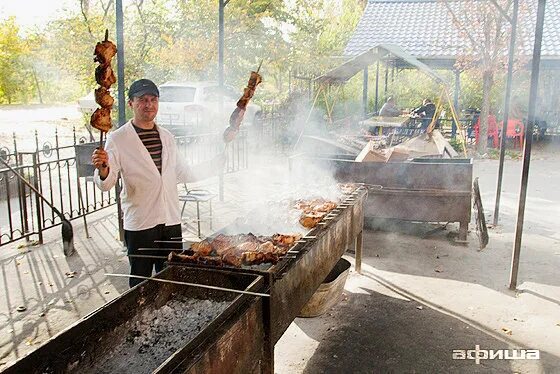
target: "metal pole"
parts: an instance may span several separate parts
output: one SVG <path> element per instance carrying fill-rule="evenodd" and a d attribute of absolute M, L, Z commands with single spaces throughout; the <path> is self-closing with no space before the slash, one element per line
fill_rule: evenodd
<path fill-rule="evenodd" d="M 224 13 L 225 7 L 227 3 L 225 0 L 219 0 L 219 31 L 218 54 L 218 81 L 220 89 L 218 96 L 218 105 L 219 117 L 220 119 L 225 118 L 223 114 L 223 96 L 224 76 Z M 224 176 L 223 171 L 218 174 L 219 182 L 219 199 L 222 203 L 224 200 Z"/>
<path fill-rule="evenodd" d="M 362 95 L 363 105 L 363 115 L 364 119 L 367 118 L 368 112 L 368 67 L 365 67 L 363 71 L 363 91 Z"/>
<path fill-rule="evenodd" d="M 218 55 L 218 82 L 220 87 L 223 87 L 224 83 L 224 16 L 225 4 L 226 6 L 225 0 L 219 0 L 219 32 Z"/>
<path fill-rule="evenodd" d="M 507 134 L 507 127 L 509 119 L 513 74 L 514 54 L 516 39 L 516 34 L 518 15 L 518 0 L 513 0 L 513 11 L 511 27 L 511 31 L 509 51 L 508 65 L 504 111 L 502 130 L 502 134 L 500 144 L 500 151 L 498 177 L 496 195 L 495 208 L 493 218 L 493 222 L 494 226 L 498 225 L 503 174 Z"/>
<path fill-rule="evenodd" d="M 118 127 L 122 126 L 126 121 L 125 107 L 126 105 L 125 99 L 124 60 L 124 48 L 123 15 L 122 0 L 116 0 L 115 8 L 116 14 L 116 23 L 117 45 L 117 65 L 118 87 Z"/>
<path fill-rule="evenodd" d="M 386 61 L 385 69 L 384 86 L 384 101 L 388 100 L 387 99 L 388 91 L 388 71 L 389 73 L 388 66 L 388 61 Z"/>
<path fill-rule="evenodd" d="M 455 114 L 456 112 L 459 116 L 459 106 L 460 84 L 460 70 L 455 70 L 455 79 L 454 96 L 454 100 Z M 458 124 L 457 123 L 456 124 L 454 119 L 453 118 L 452 125 L 452 137 L 455 138 L 456 136 L 457 128 Z"/>
<path fill-rule="evenodd" d="M 126 104 L 125 97 L 125 85 L 124 68 L 125 64 L 124 57 L 124 21 L 122 0 L 116 0 L 115 6 L 116 18 L 117 48 L 117 59 L 118 93 L 118 128 L 126 123 L 126 115 L 125 108 Z M 120 196 L 120 183 L 117 183 L 115 189 L 118 216 L 119 238 L 121 242 L 124 241 L 124 234 L 123 215 Z"/>
<path fill-rule="evenodd" d="M 379 61 L 377 61 L 376 68 L 376 72 L 375 91 L 375 113 L 377 114 L 379 110 L 379 104 L 378 100 L 379 92 Z"/>
<path fill-rule="evenodd" d="M 509 289 L 516 290 L 519 265 L 520 252 L 523 230 L 525 206 L 527 190 L 530 161 L 533 130 L 533 125 L 535 118 L 535 109 L 538 92 L 539 74 L 540 70 L 541 50 L 546 0 L 539 0 L 538 5 L 532 66 L 531 81 L 528 115 L 528 120 L 525 129 L 524 152 L 522 172 L 521 186 L 514 246 L 513 250 L 512 263 Z"/>
<path fill-rule="evenodd" d="M 42 211 L 41 206 L 42 208 L 41 200 L 39 194 L 35 193 L 36 216 L 37 222 L 37 226 L 38 240 L 39 244 L 43 244 L 43 224 Z M 38 165 L 38 153 L 34 151 L 33 156 L 33 163 L 34 187 L 38 190 L 40 190 L 40 168 Z"/>

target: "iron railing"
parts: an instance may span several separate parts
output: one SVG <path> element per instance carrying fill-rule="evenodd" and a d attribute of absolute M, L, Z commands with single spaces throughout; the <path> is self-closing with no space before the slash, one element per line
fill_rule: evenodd
<path fill-rule="evenodd" d="M 66 218 L 72 220 L 116 204 L 116 190 L 104 192 L 93 185 L 93 166 L 91 162 L 91 153 L 98 144 L 85 137 L 79 137 L 74 128 L 71 144 L 61 145 L 58 130 L 51 139 L 40 143 L 37 131 L 34 136 L 35 150 L 23 152 L 18 149 L 18 143 L 14 134 L 13 141 L 13 150 L 6 147 L 0 148 L 0 156 L 35 186 L 43 196 L 62 212 Z M 8 169 L 0 167 L 0 246 L 22 239 L 29 239 L 36 234 L 40 244 L 43 239 L 43 231 L 60 224 L 60 218 L 35 194 Z M 176 137 L 179 152 L 192 164 L 207 160 L 225 150 L 227 156 L 226 173 L 236 172 L 248 167 L 248 138 L 247 131 L 241 131 L 234 142 L 230 143 L 225 149 L 218 133 L 199 134 Z"/>

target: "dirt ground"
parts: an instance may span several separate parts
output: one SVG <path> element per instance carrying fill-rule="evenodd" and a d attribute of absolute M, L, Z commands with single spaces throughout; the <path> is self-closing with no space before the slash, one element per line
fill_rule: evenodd
<path fill-rule="evenodd" d="M 490 230 L 490 244 L 482 251 L 478 251 L 478 239 L 474 231 L 470 233 L 468 245 L 457 245 L 451 238 L 458 228 L 452 224 L 439 230 L 444 225 L 400 224 L 395 232 L 369 227 L 364 234 L 364 262 L 362 275 L 351 271 L 342 301 L 322 317 L 295 320 L 276 346 L 275 369 L 276 373 L 488 373 L 560 373 L 560 235 L 556 227 L 560 213 L 560 198 L 556 190 L 560 183 L 559 159 L 553 153 L 541 155 L 537 150 L 531 168 L 518 287 L 518 291 L 509 291 L 508 285 L 521 167 L 520 161 L 506 161 L 500 225 Z M 81 221 L 73 221 L 78 255 L 67 259 L 62 255 L 58 229 L 47 231 L 45 246 L 19 248 L 15 245 L 2 247 L 0 254 L 0 366 L 26 354 L 60 331 L 126 290 L 126 279 L 107 279 L 104 273 L 129 271 L 122 245 L 116 239 L 117 230 L 114 210 L 109 209 L 88 217 L 91 239 L 85 238 Z M 214 230 L 254 208 L 255 187 L 273 194 L 279 180 L 270 180 L 256 187 L 254 170 L 273 166 L 252 164 L 250 171 L 227 175 L 225 202 L 215 204 Z M 474 350 L 539 349 L 540 360 L 453 360 L 453 350 Z M 479 178 L 486 213 L 489 219 L 493 210 L 497 165 L 496 160 L 476 160 L 474 174 Z M 216 180 L 201 184 L 212 190 L 217 190 Z M 185 231 L 192 230 L 192 223 L 186 221 Z M 17 306 L 25 306 L 25 310 L 18 313 Z M 276 165 L 280 171 L 287 165 Z"/>

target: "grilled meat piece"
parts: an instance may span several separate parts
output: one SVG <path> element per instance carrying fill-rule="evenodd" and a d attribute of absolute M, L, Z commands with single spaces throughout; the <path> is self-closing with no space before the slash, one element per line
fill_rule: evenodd
<path fill-rule="evenodd" d="M 274 245 L 279 246 L 286 247 L 290 247 L 294 245 L 296 241 L 301 239 L 301 235 L 299 234 L 292 235 L 278 234 L 274 234 L 271 239 L 274 244 Z"/>
<path fill-rule="evenodd" d="M 229 120 L 229 124 L 231 125 L 228 127 L 232 129 L 228 131 L 238 131 L 239 129 L 245 113 L 245 109 L 244 108 L 236 107 L 234 111 L 232 113 Z"/>
<path fill-rule="evenodd" d="M 258 246 L 258 252 L 265 253 L 274 253 L 276 250 L 276 248 L 272 241 L 266 241 Z"/>
<path fill-rule="evenodd" d="M 256 265 L 264 263 L 271 263 L 276 264 L 279 259 L 277 254 L 270 252 L 244 252 L 242 255 L 242 260 L 244 264 L 249 265 Z"/>
<path fill-rule="evenodd" d="M 202 264 L 214 266 L 223 266 L 223 259 L 219 257 L 215 256 L 201 256 L 199 257 L 198 258 L 198 262 Z"/>
<path fill-rule="evenodd" d="M 306 228 L 311 229 L 317 226 L 317 225 L 323 218 L 326 214 L 327 213 L 321 212 L 318 212 L 314 213 L 303 213 L 299 220 L 300 224 Z"/>
<path fill-rule="evenodd" d="M 224 254 L 229 249 L 234 246 L 234 244 L 231 236 L 228 236 L 221 234 L 217 236 L 210 242 L 210 243 L 214 251 L 220 256 Z"/>
<path fill-rule="evenodd" d="M 248 88 L 252 89 L 254 90 L 258 84 L 260 84 L 262 81 L 262 76 L 256 72 L 252 71 L 248 82 Z"/>
<path fill-rule="evenodd" d="M 174 252 L 170 252 L 168 256 L 168 262 L 179 262 L 195 264 L 202 264 L 216 266 L 222 266 L 223 264 L 221 257 L 211 256 L 201 256 L 196 253 L 194 255 L 190 255 L 178 254 Z"/>
<path fill-rule="evenodd" d="M 301 200 L 297 201 L 293 208 L 295 208 L 302 211 L 302 213 L 299 221 L 301 225 L 309 229 L 314 228 L 323 218 L 326 215 L 331 211 L 336 208 L 337 204 L 336 202 L 323 199 L 319 198 L 320 199 L 306 200 Z"/>
<path fill-rule="evenodd" d="M 336 202 L 323 199 L 314 199 L 312 200 L 298 200 L 295 205 L 295 208 L 304 212 L 313 212 L 311 211 L 327 212 L 327 213 L 336 208 L 337 204 Z"/>
<path fill-rule="evenodd" d="M 223 254 L 221 258 L 224 264 L 230 265 L 236 267 L 241 267 L 242 265 L 242 257 L 238 255 L 232 251 Z"/>
<path fill-rule="evenodd" d="M 94 54 L 95 56 L 93 61 L 98 62 L 103 65 L 110 64 L 111 60 L 115 55 L 117 53 L 117 49 L 115 45 L 110 41 L 107 40 L 102 42 L 98 42 L 95 47 Z"/>
<path fill-rule="evenodd" d="M 114 100 L 114 99 L 110 94 L 106 87 L 100 87 L 96 89 L 95 88 L 94 94 L 95 92 L 95 99 L 96 103 L 100 105 L 103 108 L 109 108 L 109 109 L 113 106 Z"/>
<path fill-rule="evenodd" d="M 312 206 L 313 210 L 319 212 L 325 212 L 327 213 L 336 208 L 337 204 L 335 202 L 329 201 L 325 201 L 316 204 Z"/>
<path fill-rule="evenodd" d="M 249 242 L 244 242 L 238 245 L 234 248 L 235 252 L 239 253 L 250 252 L 254 252 L 260 250 L 260 247 L 258 242 L 251 242 L 247 241 Z"/>
<path fill-rule="evenodd" d="M 196 243 L 192 243 L 190 247 L 191 250 L 197 254 L 201 256 L 209 256 L 211 253 L 213 249 L 211 245 L 208 241 L 209 240 L 203 240 L 203 241 Z"/>
<path fill-rule="evenodd" d="M 104 65 L 99 65 L 95 70 L 95 78 L 97 83 L 104 88 L 109 89 L 111 85 L 116 82 L 116 78 L 114 73 L 109 63 Z"/>
<path fill-rule="evenodd" d="M 179 254 L 174 252 L 170 252 L 168 256 L 168 261 L 171 262 L 178 262 L 193 263 L 197 263 L 198 261 L 199 256 L 195 254 L 196 255 L 189 255 Z"/>
<path fill-rule="evenodd" d="M 107 132 L 112 128 L 110 112 L 112 110 L 108 108 L 97 108 L 92 115 L 90 121 L 90 125 L 95 128 L 103 132 Z"/>

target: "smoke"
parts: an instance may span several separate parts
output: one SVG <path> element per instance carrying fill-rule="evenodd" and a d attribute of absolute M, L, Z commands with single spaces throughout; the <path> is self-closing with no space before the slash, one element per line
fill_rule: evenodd
<path fill-rule="evenodd" d="M 325 134 L 325 123 L 320 123 L 321 111 L 315 111 L 309 116 L 310 110 L 309 106 L 298 106 L 297 111 L 285 130 L 290 140 L 286 154 L 277 153 L 273 147 L 261 147 L 252 150 L 249 156 L 250 169 L 236 174 L 234 186 L 225 186 L 233 191 L 239 212 L 249 212 L 237 219 L 235 223 L 222 231 L 231 234 L 251 232 L 260 235 L 270 235 L 276 233 L 297 233 L 304 234 L 308 231 L 298 223 L 302 211 L 294 209 L 296 201 L 302 199 L 307 200 L 321 198 L 337 202 L 342 195 L 331 168 L 318 166 L 308 162 L 304 158 L 316 156 L 324 151 L 319 144 L 306 142 L 305 134 Z M 299 154 L 292 154 L 298 135 L 302 134 L 297 147 Z M 273 139 L 262 139 L 267 145 Z M 314 118 L 306 123 L 306 118 Z"/>

